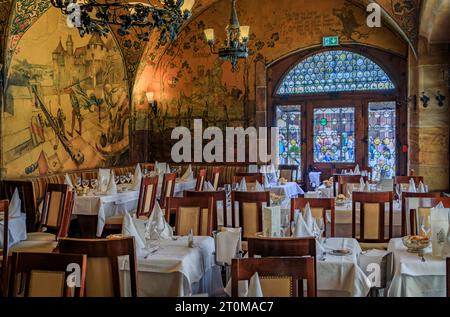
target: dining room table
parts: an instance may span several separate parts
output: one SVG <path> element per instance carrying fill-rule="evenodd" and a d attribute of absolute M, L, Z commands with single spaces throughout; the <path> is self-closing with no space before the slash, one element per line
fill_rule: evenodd
<path fill-rule="evenodd" d="M 72 215 L 78 218 L 81 226 L 82 236 L 87 237 L 92 236 L 92 231 L 95 231 L 95 237 L 101 237 L 105 224 L 107 218 L 124 215 L 127 213 L 132 213 L 136 211 L 139 197 L 139 190 L 134 190 L 132 184 L 119 184 L 117 187 L 119 191 L 115 194 L 110 194 L 104 193 L 90 189 L 86 194 L 76 194 L 74 198 L 74 203 Z M 175 182 L 174 191 L 174 197 L 182 197 L 185 190 L 195 189 L 196 179 L 184 181 L 179 179 Z M 93 221 L 95 217 L 95 228 L 91 228 Z M 158 192 L 162 191 L 160 183 L 158 186 Z"/>
<path fill-rule="evenodd" d="M 387 292 L 387 297 L 446 297 L 446 263 L 445 259 L 433 257 L 431 245 L 424 250 L 423 254 L 413 253 L 409 253 L 401 238 L 391 239 L 387 250 L 393 253 L 393 266 L 392 275 L 393 277 Z"/>
<path fill-rule="evenodd" d="M 188 236 L 175 236 L 169 239 L 150 241 L 148 252 L 143 251 L 142 255 L 137 258 L 138 284 L 138 296 L 145 297 L 181 297 L 190 296 L 198 294 L 207 294 L 212 297 L 224 296 L 224 291 L 220 269 L 215 262 L 215 246 L 213 237 L 201 236 L 193 236 L 194 243 L 192 249 L 188 245 Z M 129 285 L 129 259 L 123 256 L 119 261 L 121 283 L 124 296 L 130 296 L 131 292 Z"/>

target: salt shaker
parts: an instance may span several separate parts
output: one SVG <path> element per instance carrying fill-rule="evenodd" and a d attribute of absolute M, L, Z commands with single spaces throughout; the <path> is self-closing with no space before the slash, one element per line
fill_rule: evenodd
<path fill-rule="evenodd" d="M 193 231 L 193 229 L 190 229 L 188 236 L 188 246 L 189 248 L 193 248 L 194 246 Z"/>

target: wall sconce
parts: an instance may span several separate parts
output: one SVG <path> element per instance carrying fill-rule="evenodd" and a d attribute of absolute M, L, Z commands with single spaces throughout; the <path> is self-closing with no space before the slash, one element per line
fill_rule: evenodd
<path fill-rule="evenodd" d="M 437 92 L 436 100 L 438 101 L 438 105 L 441 107 L 444 106 L 444 102 L 446 99 L 447 98 L 443 95 L 442 95 L 440 91 Z"/>
<path fill-rule="evenodd" d="M 157 103 L 154 97 L 154 92 L 147 92 L 146 95 L 149 105 L 150 106 L 153 113 L 156 116 L 158 112 Z"/>
<path fill-rule="evenodd" d="M 422 92 L 422 97 L 420 99 L 422 103 L 424 108 L 427 108 L 429 103 L 430 99 L 425 93 L 426 92 Z"/>

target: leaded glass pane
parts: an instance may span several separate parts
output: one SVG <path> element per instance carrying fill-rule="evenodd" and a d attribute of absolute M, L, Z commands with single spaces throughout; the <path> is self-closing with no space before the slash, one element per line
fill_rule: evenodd
<path fill-rule="evenodd" d="M 315 163 L 351 163 L 355 162 L 355 107 L 347 107 L 345 108 L 318 108 L 314 109 L 314 159 Z"/>
<path fill-rule="evenodd" d="M 331 92 L 389 90 L 394 89 L 395 86 L 385 71 L 371 60 L 359 54 L 347 51 L 335 50 L 316 54 L 304 60 L 295 66 L 286 76 L 283 80 L 277 92 L 278 95 L 289 95 Z"/>
<path fill-rule="evenodd" d="M 393 100 L 392 102 L 373 102 L 369 103 L 369 166 L 372 167 L 374 175 L 376 179 L 393 178 L 396 174 L 396 104 Z"/>
<path fill-rule="evenodd" d="M 276 111 L 277 121 L 277 126 L 279 129 L 279 151 L 280 159 L 279 163 L 283 165 L 296 165 L 301 166 L 301 113 L 300 106 L 278 106 Z M 301 175 L 300 170 L 297 175 Z"/>

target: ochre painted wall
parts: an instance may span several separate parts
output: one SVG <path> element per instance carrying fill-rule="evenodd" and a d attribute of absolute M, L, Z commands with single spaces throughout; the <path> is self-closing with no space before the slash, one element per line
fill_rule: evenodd
<path fill-rule="evenodd" d="M 239 62 L 239 71 L 232 74 L 230 63 L 220 61 L 216 55 L 211 54 L 203 33 L 205 28 L 215 28 L 217 47 L 223 46 L 225 35 L 225 28 L 229 21 L 230 5 L 229 1 L 218 1 L 189 23 L 176 42 L 163 51 L 149 50 L 143 61 L 148 64 L 138 78 L 134 88 L 133 103 L 138 112 L 146 109 L 147 105 L 144 95 L 146 91 L 154 91 L 160 113 L 155 117 L 152 113 L 150 126 L 152 138 L 152 159 L 163 159 L 158 144 L 163 140 L 170 139 L 171 128 L 179 125 L 191 127 L 193 118 L 202 118 L 205 125 L 223 126 L 264 125 L 266 118 L 266 70 L 267 65 L 294 52 L 307 48 L 321 45 L 323 36 L 339 35 L 342 43 L 367 45 L 381 48 L 403 56 L 407 56 L 407 44 L 387 27 L 377 28 L 369 28 L 366 24 L 366 15 L 365 7 L 355 6 L 353 2 L 342 0 L 295 0 L 241 0 L 236 3 L 241 25 L 251 26 L 250 48 L 251 52 L 249 59 Z M 136 129 L 143 129 L 147 127 L 145 120 L 140 120 Z"/>

